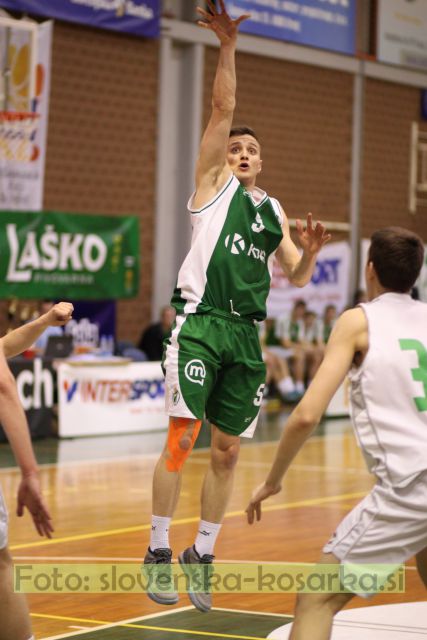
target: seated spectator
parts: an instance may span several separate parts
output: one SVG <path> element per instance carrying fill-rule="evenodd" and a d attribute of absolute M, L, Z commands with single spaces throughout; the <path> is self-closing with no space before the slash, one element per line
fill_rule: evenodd
<path fill-rule="evenodd" d="M 320 326 L 320 340 L 325 346 L 328 341 L 334 325 L 336 321 L 337 317 L 337 310 L 336 306 L 332 304 L 328 304 L 324 310 L 323 317 Z"/>
<path fill-rule="evenodd" d="M 282 348 L 274 333 L 274 319 L 269 318 L 259 325 L 259 332 L 263 358 L 266 366 L 266 387 L 264 396 L 268 395 L 270 385 L 274 384 L 282 400 L 287 403 L 291 403 L 298 402 L 303 395 L 296 390 L 294 381 L 291 376 L 286 358 L 288 350 Z"/>
<path fill-rule="evenodd" d="M 164 306 L 161 311 L 160 322 L 149 325 L 144 331 L 138 344 L 138 348 L 145 353 L 149 361 L 158 361 L 162 359 L 163 351 L 163 341 L 170 335 L 171 329 L 175 319 L 175 309 L 170 306 Z"/>
<path fill-rule="evenodd" d="M 301 343 L 305 356 L 305 363 L 306 369 L 305 373 L 307 380 L 307 386 L 313 378 L 322 361 L 324 353 L 324 348 L 320 336 L 319 325 L 317 315 L 314 311 L 307 310 L 304 315 L 304 335 Z"/>
<path fill-rule="evenodd" d="M 304 300 L 297 300 L 290 315 L 278 319 L 276 326 L 276 335 L 279 339 L 282 348 L 286 349 L 286 354 L 290 361 L 291 366 L 295 383 L 295 389 L 301 396 L 306 388 L 304 383 L 305 379 L 306 351 L 304 347 L 304 317 L 306 310 L 306 304 Z"/>
<path fill-rule="evenodd" d="M 61 326 L 49 325 L 45 330 L 37 339 L 32 347 L 39 353 L 44 354 L 47 344 L 49 337 L 54 336 L 63 336 L 63 331 Z M 38 317 L 39 317 L 47 313 L 54 307 L 55 303 L 50 300 L 44 300 L 40 302 L 38 310 Z"/>

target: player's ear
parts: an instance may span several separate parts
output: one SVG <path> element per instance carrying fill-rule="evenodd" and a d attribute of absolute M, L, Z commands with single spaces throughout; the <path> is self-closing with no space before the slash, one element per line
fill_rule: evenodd
<path fill-rule="evenodd" d="M 368 261 L 365 268 L 365 276 L 367 281 L 371 281 L 376 277 L 376 273 L 373 262 L 372 261 Z"/>
<path fill-rule="evenodd" d="M 261 172 L 262 168 L 262 161 L 260 158 L 259 163 L 258 174 Z"/>

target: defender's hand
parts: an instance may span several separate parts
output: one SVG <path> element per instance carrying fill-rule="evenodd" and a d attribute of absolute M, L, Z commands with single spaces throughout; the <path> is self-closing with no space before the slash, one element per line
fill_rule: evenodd
<path fill-rule="evenodd" d="M 20 518 L 24 513 L 26 507 L 30 513 L 36 528 L 40 536 L 52 537 L 53 528 L 51 516 L 42 496 L 38 478 L 36 474 L 23 477 L 18 489 L 17 504 L 17 514 Z"/>
<path fill-rule="evenodd" d="M 249 18 L 251 14 L 245 14 L 234 20 L 231 19 L 225 8 L 224 0 L 219 0 L 221 11 L 219 12 L 212 0 L 208 0 L 209 12 L 197 6 L 197 12 L 202 16 L 203 20 L 198 20 L 198 25 L 204 28 L 212 30 L 215 33 L 222 44 L 228 44 L 236 39 L 239 25 L 243 21 Z"/>
<path fill-rule="evenodd" d="M 281 489 L 281 484 L 274 487 L 265 483 L 264 483 L 256 488 L 253 493 L 251 499 L 247 508 L 246 507 L 247 519 L 249 524 L 253 524 L 256 514 L 256 519 L 258 522 L 261 518 L 261 502 L 271 496 L 279 493 Z"/>
<path fill-rule="evenodd" d="M 73 304 L 65 302 L 61 302 L 56 304 L 47 312 L 46 317 L 46 321 L 48 325 L 53 326 L 62 326 L 68 323 L 68 321 L 72 318 L 72 314 L 74 309 Z"/>

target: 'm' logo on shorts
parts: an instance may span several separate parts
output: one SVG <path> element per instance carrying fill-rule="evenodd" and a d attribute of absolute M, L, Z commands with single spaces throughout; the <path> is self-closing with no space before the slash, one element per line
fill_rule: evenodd
<path fill-rule="evenodd" d="M 225 245 L 228 249 L 231 240 L 231 245 L 230 250 L 232 254 L 239 254 L 245 250 L 245 242 L 241 235 L 236 232 L 231 239 L 231 234 L 226 236 L 225 241 Z"/>
<path fill-rule="evenodd" d="M 204 363 L 200 360 L 196 359 L 193 359 L 186 364 L 185 369 L 185 376 L 190 382 L 199 384 L 203 386 L 206 375 L 206 371 Z"/>

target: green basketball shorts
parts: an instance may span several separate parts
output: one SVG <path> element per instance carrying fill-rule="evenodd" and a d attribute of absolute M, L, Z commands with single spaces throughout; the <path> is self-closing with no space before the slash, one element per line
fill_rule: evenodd
<path fill-rule="evenodd" d="M 265 385 L 265 369 L 256 325 L 252 321 L 220 311 L 216 310 L 206 314 L 178 315 L 170 337 L 165 343 L 163 362 L 165 374 L 165 387 L 166 411 L 169 416 L 201 419 L 205 416 L 210 422 L 228 434 L 252 437 L 255 430 Z"/>

